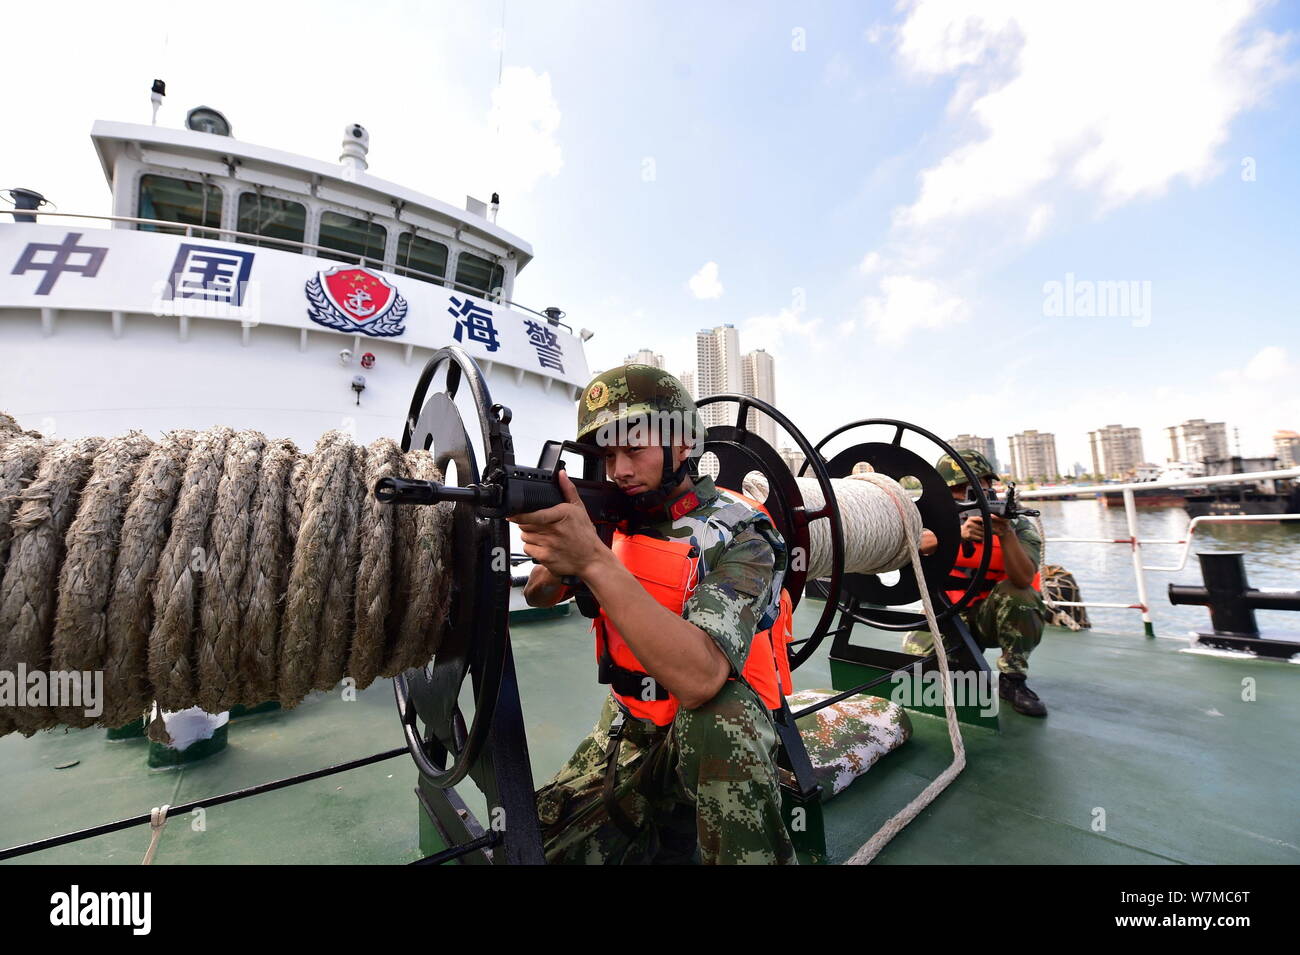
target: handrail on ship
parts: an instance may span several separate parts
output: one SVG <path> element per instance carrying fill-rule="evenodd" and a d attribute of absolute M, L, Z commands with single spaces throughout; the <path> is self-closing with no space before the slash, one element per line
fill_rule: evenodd
<path fill-rule="evenodd" d="M 1122 496 L 1129 536 L 1124 538 L 1045 538 L 1044 543 L 1088 543 L 1125 544 L 1130 545 L 1137 592 L 1137 602 L 1130 604 L 1090 602 L 1053 602 L 1053 606 L 1062 607 L 1072 606 L 1140 610 L 1146 636 L 1155 637 L 1144 571 L 1178 571 L 1185 566 L 1195 527 L 1205 523 L 1238 522 L 1249 519 L 1261 522 L 1276 522 L 1300 519 L 1298 514 L 1268 515 L 1213 515 L 1195 518 L 1190 522 L 1185 537 L 1176 540 L 1164 539 L 1140 539 L 1137 534 L 1136 506 L 1133 491 L 1137 489 L 1160 489 L 1186 487 L 1199 488 L 1209 485 L 1247 483 L 1279 479 L 1300 479 L 1300 467 L 1268 471 L 1127 483 L 1043 488 L 1018 492 L 1017 496 L 1022 500 L 1066 498 L 1119 491 Z M 1143 565 L 1141 553 L 1142 544 L 1158 545 L 1184 545 L 1182 561 L 1175 567 Z"/>
<path fill-rule="evenodd" d="M 259 245 L 290 245 L 302 250 L 329 253 L 318 257 L 331 258 L 342 255 L 341 261 L 357 264 L 363 267 L 377 267 L 433 284 L 486 298 L 493 302 L 530 313 L 574 334 L 570 325 L 520 303 L 505 299 L 498 293 L 489 292 L 407 266 L 400 266 L 367 256 L 359 256 L 315 243 L 308 243 L 228 229 L 138 217 L 29 210 L 5 209 L 0 213 L 13 215 L 17 223 L 20 216 L 51 216 L 160 226 L 170 230 L 185 229 L 184 236 L 193 238 L 193 232 L 216 233 L 218 241 L 233 241 L 226 236 L 256 240 Z"/>

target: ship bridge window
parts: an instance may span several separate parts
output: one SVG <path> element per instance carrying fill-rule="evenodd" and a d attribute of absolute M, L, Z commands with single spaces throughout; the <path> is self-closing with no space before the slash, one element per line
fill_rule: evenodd
<path fill-rule="evenodd" d="M 484 258 L 463 252 L 457 257 L 456 286 L 485 294 L 500 295 L 504 279 L 504 268 Z"/>
<path fill-rule="evenodd" d="M 417 278 L 426 278 L 430 276 L 445 278 L 448 255 L 448 246 L 409 232 L 399 236 L 396 263 L 396 273 Z"/>
<path fill-rule="evenodd" d="M 185 235 L 184 225 L 206 226 L 216 230 L 221 225 L 222 193 L 217 187 L 193 181 L 155 175 L 146 175 L 141 178 L 138 207 L 138 217 L 179 223 L 179 227 L 172 227 L 139 223 L 138 228 L 143 231 L 154 231 Z"/>
<path fill-rule="evenodd" d="M 387 231 L 383 226 L 363 219 L 325 210 L 321 216 L 318 244 L 323 247 L 316 252 L 319 257 L 347 261 L 356 261 L 359 257 L 382 263 L 387 239 Z M 331 253 L 330 249 L 349 254 L 339 255 Z"/>
<path fill-rule="evenodd" d="M 305 242 L 306 218 L 306 206 L 299 202 L 248 192 L 239 195 L 237 231 L 293 242 Z M 302 251 L 298 246 L 242 237 L 237 240 L 242 243 L 294 252 Z"/>

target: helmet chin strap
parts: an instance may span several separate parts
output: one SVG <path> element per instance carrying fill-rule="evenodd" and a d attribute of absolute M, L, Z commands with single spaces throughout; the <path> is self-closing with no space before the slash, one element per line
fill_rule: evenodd
<path fill-rule="evenodd" d="M 688 464 L 684 461 L 679 465 L 673 466 L 673 449 L 669 446 L 663 446 L 663 467 L 660 485 L 658 489 L 634 495 L 629 499 L 633 508 L 641 512 L 648 512 L 660 507 L 667 503 L 674 491 L 686 476 Z"/>

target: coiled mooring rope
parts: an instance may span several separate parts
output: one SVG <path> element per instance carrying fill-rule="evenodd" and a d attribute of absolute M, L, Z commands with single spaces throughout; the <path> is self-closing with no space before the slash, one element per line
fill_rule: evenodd
<path fill-rule="evenodd" d="M 906 492 L 894 479 L 876 472 L 859 472 L 844 478 L 834 478 L 831 482 L 840 514 L 844 540 L 844 573 L 877 574 L 899 569 L 907 563 L 911 547 L 910 518 L 914 517 L 919 530 L 920 514 L 913 506 L 907 509 L 908 520 L 901 523 L 891 495 L 894 489 L 906 498 Z M 809 579 L 819 579 L 830 575 L 833 555 L 829 520 L 819 520 L 809 523 L 809 553 L 806 558 Z M 819 511 L 825 503 L 821 488 L 816 478 L 796 478 L 806 510 Z M 742 491 L 746 496 L 763 502 L 769 494 L 766 478 L 755 470 L 745 477 Z"/>
<path fill-rule="evenodd" d="M 366 492 L 384 476 L 441 479 L 428 451 L 404 453 L 389 438 L 358 447 L 341 431 L 325 433 L 311 454 L 252 430 L 171 431 L 155 442 L 138 431 L 117 437 L 55 441 L 19 428 L 13 418 L 0 413 L 0 672 L 103 673 L 103 711 L 97 718 L 65 700 L 0 708 L 0 735 L 16 730 L 26 735 L 60 724 L 121 726 L 139 717 L 155 699 L 168 712 L 198 706 L 211 713 L 275 700 L 289 707 L 351 675 L 358 689 L 428 661 L 438 648 L 450 592 L 449 547 L 450 504 L 395 511 Z"/>
<path fill-rule="evenodd" d="M 899 569 L 909 562 L 918 581 L 926 580 L 920 561 L 921 515 L 900 483 L 879 472 L 860 472 L 831 482 L 840 512 L 845 552 L 844 570 L 848 573 L 877 574 Z M 931 633 L 936 635 L 933 645 L 940 671 L 945 717 L 953 758 L 949 766 L 902 809 L 883 824 L 879 830 L 845 862 L 850 866 L 870 863 L 891 839 L 918 815 L 961 773 L 966 764 L 965 748 L 955 710 L 946 651 L 927 586 L 920 588 L 924 613 Z M 829 521 L 816 521 L 810 524 L 809 578 L 818 579 L 830 573 L 831 564 Z M 821 509 L 824 499 L 817 481 L 810 478 L 796 479 L 808 510 Z M 766 481 L 755 471 L 744 482 L 744 494 L 761 501 L 768 496 Z"/>

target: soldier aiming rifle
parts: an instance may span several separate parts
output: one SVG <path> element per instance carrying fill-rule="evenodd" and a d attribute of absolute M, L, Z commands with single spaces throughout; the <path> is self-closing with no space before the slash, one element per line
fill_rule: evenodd
<path fill-rule="evenodd" d="M 603 545 L 571 481 L 560 473 L 565 503 L 509 518 L 520 527 L 525 553 L 537 563 L 523 592 L 531 606 L 551 606 L 572 595 L 575 577 L 594 598 L 598 680 L 610 686 L 598 723 L 537 798 L 547 860 L 554 863 L 794 863 L 796 857 L 782 820 L 775 762 L 777 738 L 770 711 L 781 705 L 776 656 L 787 651 L 775 634 L 789 633 L 780 598 L 787 557 L 785 543 L 759 505 L 689 473 L 688 460 L 702 449 L 703 431 L 694 402 L 678 379 L 652 366 L 633 364 L 602 373 L 586 387 L 579 402 L 577 440 L 601 447 L 608 476 L 629 499 L 631 518 L 615 532 L 612 548 Z"/>
<path fill-rule="evenodd" d="M 1047 611 L 1042 599 L 1038 567 L 1043 543 L 1033 523 L 1021 515 L 1037 513 L 1010 506 L 1011 519 L 998 514 L 1007 507 L 991 507 L 992 534 L 988 532 L 979 513 L 965 517 L 961 528 L 962 546 L 954 573 L 969 576 L 980 565 L 983 547 L 992 546 L 993 552 L 985 581 L 988 591 L 976 597 L 965 611 L 965 620 L 980 647 L 1002 649 L 998 660 L 1000 697 L 1022 714 L 1039 717 L 1046 715 L 1046 706 L 1026 684 L 1029 654 L 1041 642 Z M 935 466 L 956 501 L 963 503 L 974 499 L 963 471 L 949 455 L 942 456 Z M 987 459 L 977 450 L 958 450 L 989 494 L 996 473 Z M 932 635 L 927 631 L 914 631 L 906 636 L 902 650 L 921 656 L 932 651 Z M 934 533 L 924 529 L 921 540 L 921 554 L 933 553 L 938 543 Z M 952 601 L 962 596 L 959 590 L 948 594 Z"/>

